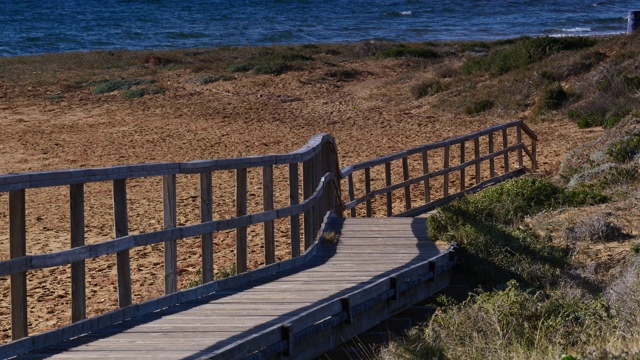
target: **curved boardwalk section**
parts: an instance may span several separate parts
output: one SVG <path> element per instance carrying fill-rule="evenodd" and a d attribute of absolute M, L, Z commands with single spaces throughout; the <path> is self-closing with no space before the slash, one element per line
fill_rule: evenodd
<path fill-rule="evenodd" d="M 85 359 L 96 358 L 172 358 L 177 359 L 218 358 L 225 359 L 250 357 L 265 358 L 288 356 L 295 358 L 309 358 L 318 355 L 416 302 L 438 291 L 447 285 L 449 270 L 455 260 L 446 249 L 440 249 L 426 238 L 426 219 L 401 218 L 369 219 L 330 217 L 325 223 L 323 235 L 314 248 L 315 253 L 302 265 L 255 280 L 147 315 L 138 317 L 20 357 L 26 359 L 49 357 Z"/>

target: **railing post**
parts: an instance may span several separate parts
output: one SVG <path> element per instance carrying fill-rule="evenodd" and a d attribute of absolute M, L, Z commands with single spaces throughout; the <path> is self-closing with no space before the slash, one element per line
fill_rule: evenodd
<path fill-rule="evenodd" d="M 170 174 L 168 175 L 163 175 L 163 229 L 170 229 L 175 228 L 177 224 L 176 213 L 176 174 Z M 164 241 L 164 262 L 165 294 L 170 294 L 177 291 L 177 240 Z"/>
<path fill-rule="evenodd" d="M 365 195 L 369 195 L 371 191 L 371 183 L 370 168 L 368 167 L 364 169 L 365 173 Z M 367 199 L 366 202 L 366 216 L 367 218 L 372 217 L 372 204 L 371 199 Z"/>
<path fill-rule="evenodd" d="M 523 149 L 519 148 L 517 152 L 518 160 L 518 165 L 520 169 L 524 166 L 523 161 Z M 516 131 L 517 141 L 518 144 L 522 144 L 522 133 L 521 126 L 519 123 L 516 127 Z"/>
<path fill-rule="evenodd" d="M 492 154 L 494 153 L 494 136 L 492 131 L 488 136 L 488 139 L 489 153 Z M 489 159 L 490 171 L 490 178 L 494 178 L 495 176 L 495 159 L 493 156 Z"/>
<path fill-rule="evenodd" d="M 384 195 L 386 195 L 386 207 L 387 217 L 391 217 L 393 215 L 392 202 L 392 192 L 388 192 Z M 385 166 L 385 186 L 387 187 L 391 186 L 392 182 L 391 175 L 391 163 L 386 161 Z"/>
<path fill-rule="evenodd" d="M 236 216 L 239 217 L 247 214 L 247 168 L 241 168 L 236 170 Z M 236 229 L 236 266 L 237 274 L 243 273 L 247 271 L 247 227 L 243 226 Z"/>
<path fill-rule="evenodd" d="M 349 201 L 353 201 L 355 198 L 354 185 L 353 178 L 352 174 L 348 174 L 348 189 Z M 354 206 L 350 210 L 350 216 L 352 217 L 356 217 L 356 210 Z"/>
<path fill-rule="evenodd" d="M 273 165 L 267 165 L 263 167 L 263 205 L 264 211 L 271 211 L 274 207 L 273 193 L 274 189 L 273 182 Z M 275 262 L 275 251 L 274 228 L 274 221 L 268 221 L 264 223 L 264 237 L 265 265 L 271 264 Z"/>
<path fill-rule="evenodd" d="M 83 246 L 85 242 L 84 189 L 84 183 L 70 185 L 70 236 L 71 248 Z M 72 308 L 72 322 L 77 322 L 86 319 L 86 293 L 85 270 L 85 261 L 82 260 L 71 263 L 71 286 Z"/>
<path fill-rule="evenodd" d="M 411 199 L 411 195 L 410 186 L 408 185 L 404 187 L 405 201 L 405 210 L 409 210 L 412 208 Z M 403 156 L 402 160 L 403 172 L 403 180 L 405 181 L 409 180 L 409 175 L 408 158 Z"/>
<path fill-rule="evenodd" d="M 465 175 L 466 171 L 466 167 L 465 169 L 464 165 L 460 171 L 460 190 L 462 193 L 465 189 L 466 185 L 466 179 Z M 460 142 L 460 164 L 464 164 L 465 162 L 465 141 Z"/>
<path fill-rule="evenodd" d="M 308 199 L 313 193 L 313 186 L 314 182 L 313 171 L 314 163 L 313 165 L 314 158 L 311 158 L 303 162 L 303 194 L 304 200 Z M 303 220 L 304 226 L 304 249 L 306 250 L 313 243 L 314 233 L 313 208 L 312 208 L 304 212 L 304 216 Z"/>
<path fill-rule="evenodd" d="M 450 157 L 449 159 L 450 146 L 446 145 L 444 149 L 444 163 L 443 168 L 446 169 L 450 167 Z M 444 183 L 443 185 L 444 197 L 447 197 L 449 194 L 449 172 L 444 173 Z"/>
<path fill-rule="evenodd" d="M 114 228 L 114 232 L 115 238 L 123 237 L 128 235 L 128 217 L 126 187 L 126 179 L 113 180 L 113 186 Z M 116 262 L 118 282 L 118 302 L 120 308 L 125 307 L 132 304 L 131 274 L 130 273 L 130 251 L 128 249 L 117 252 L 116 257 Z"/>
<path fill-rule="evenodd" d="M 25 204 L 25 189 L 9 191 L 9 217 L 10 227 L 9 231 L 10 243 L 10 259 L 26 256 L 26 227 Z M 12 340 L 16 340 L 28 336 L 27 309 L 27 285 L 26 272 L 11 274 L 10 278 L 11 294 L 11 318 Z"/>
<path fill-rule="evenodd" d="M 422 153 L 423 170 L 423 174 L 425 175 L 429 173 L 428 156 L 427 150 Z M 425 204 L 428 204 L 430 201 L 430 182 L 429 178 L 426 178 L 424 183 L 425 193 Z"/>
<path fill-rule="evenodd" d="M 200 173 L 200 202 L 201 222 L 203 223 L 208 222 L 213 220 L 213 206 L 212 173 L 210 172 Z M 213 233 L 208 233 L 201 236 L 202 266 L 202 283 L 204 284 L 214 280 L 214 262 Z"/>
<path fill-rule="evenodd" d="M 481 169 L 480 162 L 476 162 L 475 167 L 475 183 L 476 185 L 480 184 L 481 180 Z M 480 156 L 480 146 L 479 137 L 475 137 L 477 138 L 474 138 L 474 160 L 477 160 Z"/>
<path fill-rule="evenodd" d="M 289 166 L 290 204 L 292 206 L 299 204 L 299 176 L 298 163 L 291 163 Z M 299 214 L 295 214 L 290 216 L 291 228 L 291 256 L 296 257 L 300 255 L 300 227 Z"/>
<path fill-rule="evenodd" d="M 502 130 L 503 144 L 503 149 L 509 148 L 508 147 L 508 137 L 507 130 L 506 128 Z M 504 155 L 504 172 L 507 173 L 509 172 L 509 154 L 507 151 Z"/>
<path fill-rule="evenodd" d="M 534 173 L 537 169 L 537 158 L 536 152 L 537 140 L 534 138 L 532 138 L 532 150 L 531 148 L 532 156 L 532 171 L 534 171 Z"/>

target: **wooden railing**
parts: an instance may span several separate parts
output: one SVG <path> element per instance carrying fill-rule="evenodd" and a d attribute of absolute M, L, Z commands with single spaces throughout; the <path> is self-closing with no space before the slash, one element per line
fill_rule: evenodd
<path fill-rule="evenodd" d="M 315 135 L 303 148 L 288 154 L 188 162 L 151 164 L 80 170 L 69 170 L 0 176 L 0 192 L 9 192 L 9 223 L 10 259 L 0 261 L 0 276 L 11 276 L 11 311 L 12 339 L 17 340 L 27 336 L 27 271 L 71 264 L 72 300 L 72 323 L 86 319 L 85 260 L 108 254 L 117 254 L 117 266 L 119 307 L 123 309 L 132 306 L 129 250 L 141 246 L 164 243 L 165 295 L 177 292 L 177 241 L 199 235 L 202 239 L 202 283 L 213 281 L 213 252 L 212 233 L 236 228 L 236 272 L 241 273 L 247 271 L 247 226 L 264 223 L 264 239 L 265 265 L 275 263 L 274 238 L 274 219 L 290 218 L 291 229 L 290 238 L 292 258 L 300 255 L 300 233 L 299 214 L 303 215 L 303 232 L 305 249 L 312 245 L 325 212 L 332 210 L 342 213 L 339 189 L 339 172 L 335 141 L 329 134 Z M 69 186 L 71 249 L 46 254 L 26 255 L 27 232 L 25 210 L 25 192 L 29 189 L 54 186 Z M 132 178 L 162 176 L 164 230 L 132 235 L 128 235 L 126 182 Z M 93 244 L 85 244 L 84 186 L 87 182 L 113 182 L 113 203 L 116 239 Z M 176 227 L 176 176 L 182 174 L 200 174 L 201 224 Z M 236 170 L 236 216 L 230 219 L 212 220 L 212 171 Z M 247 214 L 247 168 L 262 167 L 264 212 Z M 289 165 L 290 205 L 277 209 L 273 208 L 273 165 Z M 302 163 L 302 185 L 299 179 L 299 167 Z M 301 184 L 304 201 L 298 199 Z"/>
<path fill-rule="evenodd" d="M 11 318 L 13 342 L 0 347 L 4 352 L 16 354 L 47 346 L 132 317 L 199 297 L 256 276 L 273 273 L 287 266 L 295 266 L 306 258 L 300 257 L 301 239 L 306 250 L 314 243 L 326 212 L 334 211 L 341 216 L 348 210 L 355 217 L 358 205 L 365 204 L 364 215 L 372 217 L 372 201 L 384 195 L 386 200 L 386 216 L 412 216 L 487 185 L 521 173 L 525 170 L 523 152 L 528 155 L 533 170 L 536 166 L 536 135 L 521 121 L 515 121 L 452 139 L 418 147 L 339 169 L 337 149 L 333 137 L 326 134 L 315 135 L 304 147 L 288 154 L 186 162 L 150 164 L 93 169 L 69 170 L 0 176 L 0 193 L 9 192 L 9 225 L 10 259 L 0 261 L 0 276 L 11 276 Z M 45 254 L 26 255 L 27 232 L 25 192 L 32 188 L 69 186 L 71 249 Z M 27 271 L 71 264 L 72 302 L 72 324 L 54 331 L 28 337 L 27 324 Z M 164 230 L 128 235 L 127 180 L 142 177 L 162 177 Z M 85 260 L 107 254 L 116 254 L 119 309 L 86 320 Z M 165 296 L 137 304 L 132 303 L 129 249 L 160 243 L 164 243 Z M 89 182 L 112 182 L 115 239 L 85 245 L 84 186 Z M 177 242 L 196 235 L 202 238 L 202 287 L 177 292 Z M 201 222 L 194 225 L 176 226 L 176 175 L 199 174 Z M 236 233 L 236 268 L 239 275 L 230 280 L 213 281 L 213 233 L 234 229 Z M 212 219 L 212 172 L 234 170 L 236 183 L 235 217 L 216 220 Z M 247 226 L 264 223 L 264 268 L 244 274 L 247 270 Z M 274 219 L 290 218 L 291 260 L 275 264 L 274 235 Z M 262 168 L 263 211 L 249 214 L 247 210 L 247 172 L 248 168 Z M 275 209 L 273 203 L 273 165 L 289 165 L 289 205 Z M 403 189 L 404 211 L 394 215 L 392 207 L 393 191 Z M 424 205 L 413 207 L 412 187 L 424 183 Z M 443 150 L 443 167 L 437 170 L 430 169 L 430 151 Z M 375 188 L 371 173 L 375 166 L 384 166 L 384 186 Z M 411 155 L 421 156 L 421 174 L 412 177 L 410 171 Z M 394 184 L 391 173 L 392 162 L 400 160 L 402 167 L 402 179 Z M 450 194 L 449 189 L 449 176 L 454 173 L 459 173 L 460 191 Z M 438 199 L 432 196 L 435 177 L 443 177 L 442 196 Z M 466 187 L 466 169 L 472 166 L 475 170 L 475 186 Z M 459 163 L 452 164 L 451 148 L 459 145 Z M 473 160 L 466 160 L 466 145 L 473 141 Z M 496 150 L 493 138 L 496 133 L 503 135 L 500 150 Z M 481 165 L 489 162 L 487 180 L 482 181 Z M 522 131 L 533 141 L 530 149 L 522 141 Z M 342 194 L 340 181 L 347 177 L 347 195 Z M 364 172 L 364 182 L 356 182 L 353 175 Z M 364 185 L 361 196 L 356 197 L 356 185 Z M 486 154 L 482 154 L 480 143 L 486 138 Z M 514 170 L 509 157 L 514 151 L 516 155 Z M 515 131 L 515 140 L 509 143 L 510 130 Z M 501 172 L 495 165 L 501 158 Z M 303 196 L 302 202 L 298 194 L 301 187 Z M 300 163 L 302 168 L 302 183 L 299 174 Z M 303 215 L 303 225 L 298 221 Z"/>
<path fill-rule="evenodd" d="M 530 160 L 532 172 L 537 168 L 536 153 L 537 137 L 523 121 L 515 121 L 485 129 L 466 135 L 401 151 L 396 153 L 342 168 L 341 176 L 347 179 L 348 200 L 345 205 L 353 218 L 357 215 L 357 207 L 364 203 L 364 212 L 360 212 L 360 216 L 373 217 L 373 200 L 385 196 L 385 212 L 382 216 L 413 216 L 427 212 L 444 203 L 492 184 L 523 173 L 526 169 L 524 165 L 524 151 Z M 397 190 L 403 190 L 403 199 L 404 210 L 395 214 L 393 210 L 393 193 Z M 402 179 L 394 183 L 392 177 L 392 162 L 401 162 Z M 452 174 L 458 177 L 459 191 L 450 192 Z M 438 158 L 442 160 L 442 165 L 438 167 L 433 164 L 431 153 L 441 151 Z M 473 167 L 474 185 L 467 185 L 467 173 L 469 167 Z M 376 180 L 372 177 L 372 173 L 376 167 L 385 167 Z M 523 132 L 531 139 L 531 148 L 527 147 L 521 138 Z M 413 177 L 410 173 L 410 163 L 419 169 Z M 442 178 L 437 187 L 438 192 L 434 192 L 434 179 Z M 361 174 L 359 181 L 354 181 L 354 175 Z M 472 159 L 468 160 L 469 149 L 473 153 Z M 488 166 L 483 175 L 482 168 L 483 164 Z M 415 206 L 415 200 L 421 200 L 421 205 Z M 451 153 L 456 150 L 455 162 Z M 496 134 L 500 141 L 496 146 Z M 421 199 L 414 194 L 419 192 Z M 514 152 L 516 157 L 509 157 Z M 415 189 L 422 182 L 422 187 Z"/>

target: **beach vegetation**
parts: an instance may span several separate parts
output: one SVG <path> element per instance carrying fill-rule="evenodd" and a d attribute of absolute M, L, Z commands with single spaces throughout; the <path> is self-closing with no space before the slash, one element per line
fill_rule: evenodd
<path fill-rule="evenodd" d="M 468 115 L 472 115 L 481 113 L 486 111 L 490 109 L 494 106 L 494 102 L 490 100 L 486 99 L 485 99 L 478 101 L 466 106 L 465 105 L 464 112 Z"/>
<path fill-rule="evenodd" d="M 135 86 L 146 84 L 152 84 L 156 81 L 152 79 L 118 79 L 120 80 L 102 81 L 98 83 L 93 90 L 93 94 L 104 94 L 113 92 L 118 91 L 125 91 L 130 89 Z"/>
<path fill-rule="evenodd" d="M 581 37 L 529 37 L 525 36 L 511 40 L 507 43 L 501 42 L 494 43 L 489 54 L 485 56 L 475 57 L 464 64 L 462 68 L 463 74 L 468 75 L 478 72 L 484 72 L 496 76 L 503 75 L 515 69 L 522 68 L 533 63 L 540 61 L 562 51 L 572 51 L 592 47 L 597 44 L 597 40 L 591 38 Z"/>
<path fill-rule="evenodd" d="M 385 49 L 381 50 L 376 54 L 378 58 L 403 58 L 408 57 L 412 58 L 429 59 L 436 59 L 440 57 L 439 53 L 432 48 L 426 47 L 408 46 L 404 44 L 398 44 L 398 45 Z"/>
<path fill-rule="evenodd" d="M 557 83 L 550 87 L 544 92 L 541 104 L 541 108 L 544 110 L 557 110 L 564 106 L 570 98 L 569 95 L 559 83 Z"/>
<path fill-rule="evenodd" d="M 196 83 L 200 85 L 205 85 L 221 81 L 231 81 L 235 79 L 233 76 L 225 75 L 218 75 L 202 74 L 196 78 Z"/>
<path fill-rule="evenodd" d="M 434 95 L 440 93 L 444 91 L 444 87 L 441 82 L 437 81 L 426 81 L 428 82 L 423 82 L 412 87 L 411 91 L 414 97 L 418 99 L 428 96 Z"/>
<path fill-rule="evenodd" d="M 144 89 L 140 88 L 138 89 L 128 90 L 122 93 L 122 97 L 126 99 L 132 99 L 144 97 L 146 93 Z"/>
<path fill-rule="evenodd" d="M 614 142 L 607 147 L 606 153 L 612 160 L 622 164 L 631 160 L 640 153 L 640 132 L 637 133 L 633 133 L 621 139 Z"/>

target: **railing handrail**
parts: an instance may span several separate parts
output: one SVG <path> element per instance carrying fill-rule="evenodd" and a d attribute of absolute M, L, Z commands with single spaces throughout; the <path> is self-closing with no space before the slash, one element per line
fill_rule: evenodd
<path fill-rule="evenodd" d="M 425 151 L 438 149 L 447 146 L 458 144 L 462 142 L 471 140 L 478 137 L 513 127 L 522 126 L 522 128 L 528 136 L 537 141 L 537 137 L 525 123 L 521 120 L 516 120 L 511 122 L 497 125 L 471 133 L 444 140 L 415 147 L 403 150 L 387 155 L 344 167 L 341 170 L 343 177 L 347 177 L 354 172 L 360 170 L 370 167 L 382 165 L 388 162 L 401 159 L 408 156 L 421 153 Z"/>
<path fill-rule="evenodd" d="M 39 172 L 31 172 L 0 175 L 0 192 L 4 192 L 32 188 L 71 185 L 75 184 L 138 178 L 143 177 L 185 174 L 193 174 L 225 170 L 232 170 L 273 165 L 283 165 L 303 162 L 311 158 L 319 152 L 325 143 L 330 143 L 336 149 L 334 137 L 329 134 L 315 134 L 305 145 L 294 151 L 286 154 L 252 156 L 206 160 L 199 160 L 184 162 L 168 162 L 126 165 L 96 168 L 58 170 Z"/>

